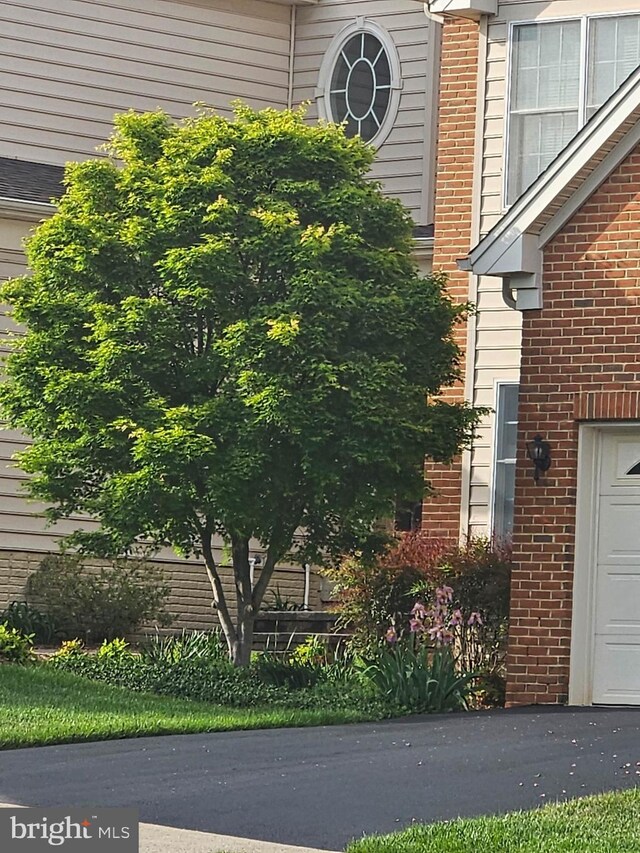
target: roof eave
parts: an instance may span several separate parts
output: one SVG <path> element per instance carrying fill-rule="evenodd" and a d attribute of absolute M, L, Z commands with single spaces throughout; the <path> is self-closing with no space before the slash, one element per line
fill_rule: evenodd
<path fill-rule="evenodd" d="M 9 216 L 15 219 L 37 222 L 52 215 L 56 210 L 56 206 L 50 203 L 41 202 L 0 196 L 0 216 Z"/>

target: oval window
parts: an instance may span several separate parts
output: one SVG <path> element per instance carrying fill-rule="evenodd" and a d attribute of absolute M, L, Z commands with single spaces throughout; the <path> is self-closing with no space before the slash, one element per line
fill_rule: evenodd
<path fill-rule="evenodd" d="M 380 129 L 388 112 L 391 98 L 391 68 L 389 58 L 382 42 L 374 34 L 363 32 L 351 37 L 340 50 L 332 72 L 329 90 L 329 104 L 332 119 L 338 123 L 346 121 L 346 133 L 350 136 L 360 135 L 366 142 L 374 138 Z"/>

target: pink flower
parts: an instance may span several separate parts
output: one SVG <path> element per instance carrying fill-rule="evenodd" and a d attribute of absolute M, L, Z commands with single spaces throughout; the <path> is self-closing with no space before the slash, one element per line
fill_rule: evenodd
<path fill-rule="evenodd" d="M 425 607 L 422 602 L 416 601 L 411 611 L 412 616 L 416 619 L 420 620 L 424 620 L 426 613 Z"/>
<path fill-rule="evenodd" d="M 453 611 L 450 621 L 451 626 L 458 626 L 462 624 L 464 618 L 462 613 L 460 609 L 457 609 Z"/>
<path fill-rule="evenodd" d="M 440 604 L 446 604 L 451 602 L 453 597 L 453 589 L 446 585 L 437 588 L 435 593 L 437 602 Z"/>
<path fill-rule="evenodd" d="M 446 645 L 450 645 L 454 640 L 454 635 L 449 629 L 445 629 L 442 631 L 441 640 L 442 644 Z"/>
<path fill-rule="evenodd" d="M 475 611 L 470 614 L 467 624 L 470 626 L 476 625 L 481 626 L 483 625 L 483 621 L 481 617 L 480 613 Z"/>
<path fill-rule="evenodd" d="M 394 626 L 390 626 L 387 630 L 385 636 L 386 641 L 391 644 L 396 643 L 398 639 L 396 630 Z"/>
<path fill-rule="evenodd" d="M 424 627 L 422 621 L 418 619 L 412 618 L 409 624 L 411 633 L 419 633 L 423 631 Z"/>

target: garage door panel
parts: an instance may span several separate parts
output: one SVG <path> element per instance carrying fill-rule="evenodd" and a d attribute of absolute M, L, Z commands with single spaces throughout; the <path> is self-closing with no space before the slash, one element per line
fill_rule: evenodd
<path fill-rule="evenodd" d="M 593 691 L 593 701 L 597 703 L 610 704 L 640 704 L 640 635 L 635 643 L 625 634 L 623 635 L 597 635 Z"/>
<path fill-rule="evenodd" d="M 599 515 L 598 564 L 608 563 L 617 564 L 628 563 L 638 569 L 640 565 L 640 494 L 626 495 L 605 496 L 600 498 Z"/>
<path fill-rule="evenodd" d="M 601 493 L 612 493 L 620 489 L 640 486 L 640 441 L 636 435 L 619 435 L 614 438 L 607 436 L 604 443 L 603 454 Z"/>
<path fill-rule="evenodd" d="M 596 634 L 607 633 L 629 632 L 640 637 L 640 576 L 636 567 L 628 566 L 626 567 L 613 567 L 599 571 L 597 586 L 597 609 Z"/>

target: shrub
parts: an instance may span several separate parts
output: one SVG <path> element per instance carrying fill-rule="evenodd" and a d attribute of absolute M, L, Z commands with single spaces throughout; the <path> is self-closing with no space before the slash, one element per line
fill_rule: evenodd
<path fill-rule="evenodd" d="M 181 660 L 205 659 L 217 661 L 224 661 L 228 660 L 227 646 L 218 630 L 213 630 L 209 632 L 197 631 L 188 632 L 184 628 L 180 634 L 162 637 L 158 634 L 150 638 L 141 650 L 142 655 L 147 661 L 156 662 L 175 663 Z"/>
<path fill-rule="evenodd" d="M 454 607 L 469 613 L 476 611 L 481 615 L 482 630 L 477 630 L 464 650 L 462 669 L 481 670 L 494 674 L 502 668 L 507 633 L 512 562 L 509 545 L 492 542 L 485 538 L 471 539 L 462 546 L 414 532 L 401 537 L 377 560 L 364 561 L 349 557 L 339 567 L 327 572 L 335 585 L 341 624 L 354 631 L 354 643 L 362 652 L 371 653 L 383 640 L 391 625 L 398 638 L 408 632 L 411 608 L 417 596 L 430 598 L 438 587 L 447 584 L 456 589 Z"/>
<path fill-rule="evenodd" d="M 104 640 L 97 652 L 98 659 L 121 659 L 133 656 L 128 643 L 122 638 L 115 638 L 110 641 Z"/>
<path fill-rule="evenodd" d="M 283 656 L 276 653 L 266 652 L 257 656 L 252 663 L 253 669 L 264 683 L 279 687 L 288 687 L 295 689 L 310 687 L 318 683 L 323 676 L 319 665 L 308 661 L 296 660 L 293 655 Z"/>
<path fill-rule="evenodd" d="M 201 659 L 182 660 L 172 663 L 149 660 L 137 655 L 125 657 L 101 657 L 85 654 L 53 657 L 45 664 L 92 679 L 137 690 L 203 701 L 233 707 L 275 706 L 289 708 L 357 709 L 379 719 L 403 712 L 395 703 L 385 701 L 366 685 L 358 681 L 347 684 L 320 683 L 312 688 L 294 690 L 263 683 L 254 669 L 235 667 L 227 661 L 216 661 Z"/>
<path fill-rule="evenodd" d="M 77 638 L 73 638 L 75 639 L 63 641 L 60 648 L 54 653 L 53 658 L 62 659 L 73 658 L 77 658 L 85 653 L 85 645 L 83 641 Z"/>
<path fill-rule="evenodd" d="M 46 644 L 51 643 L 56 635 L 55 623 L 48 614 L 41 611 L 26 601 L 12 601 L 4 611 L 0 611 L 0 621 L 24 634 L 32 635 L 35 642 Z"/>
<path fill-rule="evenodd" d="M 292 650 L 280 653 L 266 651 L 262 653 L 256 653 L 252 661 L 252 668 L 265 683 L 297 689 L 313 686 L 324 682 L 337 685 L 354 683 L 358 681 L 360 673 L 353 650 L 348 644 L 342 643 L 333 649 L 325 642 L 314 635 L 309 635 L 305 641 Z"/>
<path fill-rule="evenodd" d="M 144 622 L 154 620 L 166 625 L 170 619 L 163 606 L 170 591 L 160 569 L 138 561 L 115 561 L 110 566 L 87 570 L 79 557 L 67 555 L 48 555 L 29 578 L 27 584 L 27 596 L 43 606 L 53 622 L 60 637 L 67 638 L 79 637 L 90 641 L 108 640 L 131 633 Z"/>
<path fill-rule="evenodd" d="M 33 635 L 25 635 L 15 628 L 11 627 L 4 623 L 0 623 L 0 662 L 20 664 L 25 664 L 29 663 L 35 659 L 33 648 Z"/>
<path fill-rule="evenodd" d="M 382 556 L 369 558 L 348 557 L 336 568 L 328 569 L 324 572 L 333 583 L 339 616 L 338 625 L 353 630 L 353 642 L 360 650 L 370 652 L 378 646 L 390 624 L 400 626 L 405 624 L 413 599 L 411 593 L 416 584 L 429 578 L 436 579 L 439 575 L 438 564 L 450 550 L 450 544 L 445 540 L 426 537 L 418 531 L 401 536 Z"/>
<path fill-rule="evenodd" d="M 444 579 L 449 579 L 455 588 L 458 602 L 465 609 L 478 611 L 482 614 L 484 622 L 491 621 L 501 623 L 508 618 L 509 611 L 512 559 L 511 546 L 506 542 L 502 543 L 493 541 L 483 537 L 469 539 L 465 545 L 450 549 L 438 566 Z"/>
<path fill-rule="evenodd" d="M 499 695 L 502 690 L 499 683 L 503 674 L 508 627 L 512 562 L 510 546 L 493 543 L 485 538 L 470 539 L 467 545 L 451 548 L 439 567 L 440 579 L 455 588 L 451 607 L 470 615 L 475 612 L 481 617 L 470 625 L 462 624 L 457 632 L 457 647 L 459 668 L 463 671 L 480 671 L 493 685 L 492 689 Z M 431 579 L 417 583 L 412 592 L 418 596 L 431 597 L 434 593 L 434 584 Z"/>
<path fill-rule="evenodd" d="M 305 640 L 291 651 L 289 656 L 291 661 L 296 663 L 317 666 L 326 665 L 330 657 L 330 653 L 326 643 L 318 637 L 314 635 L 308 635 Z"/>

